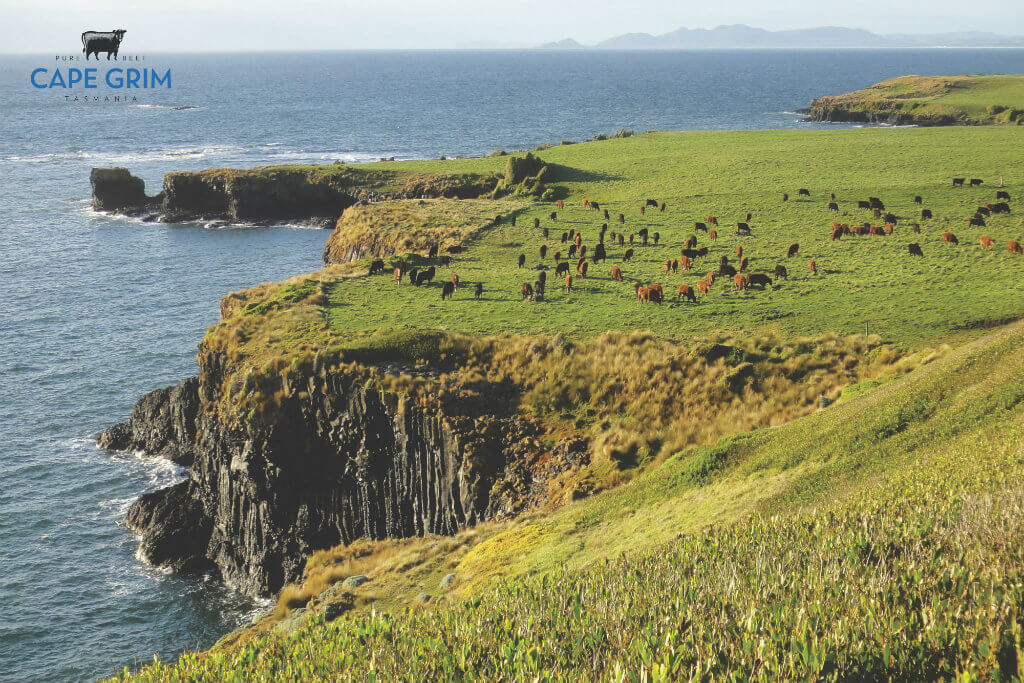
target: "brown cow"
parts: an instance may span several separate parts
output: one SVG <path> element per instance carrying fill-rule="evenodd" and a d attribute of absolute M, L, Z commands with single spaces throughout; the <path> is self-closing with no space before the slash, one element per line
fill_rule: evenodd
<path fill-rule="evenodd" d="M 746 271 L 748 264 L 748 259 L 746 256 L 742 256 L 739 262 L 739 270 L 741 273 Z"/>
<path fill-rule="evenodd" d="M 840 240 L 843 234 L 843 230 L 841 226 L 837 226 L 832 229 L 831 237 L 832 241 Z"/>
<path fill-rule="evenodd" d="M 696 284 L 696 291 L 702 295 L 709 294 L 710 286 L 707 281 L 703 280 L 698 280 Z"/>
<path fill-rule="evenodd" d="M 610 215 L 608 210 L 604 208 L 603 212 L 603 216 L 605 220 L 610 220 Z"/>
<path fill-rule="evenodd" d="M 697 243 L 697 238 L 694 236 L 690 236 L 685 240 L 683 249 L 691 249 L 696 247 Z"/>
<path fill-rule="evenodd" d="M 707 216 L 705 222 L 711 225 L 716 225 L 717 227 L 718 223 L 717 218 L 714 216 Z"/>
<path fill-rule="evenodd" d="M 611 278 L 618 282 L 623 282 L 623 277 L 620 268 L 617 266 L 613 266 L 611 269 Z"/>
<path fill-rule="evenodd" d="M 692 266 L 692 262 L 690 258 L 684 255 L 680 257 L 680 261 L 682 266 L 685 271 L 690 271 Z"/>
<path fill-rule="evenodd" d="M 587 198 L 583 198 L 582 203 L 583 207 L 588 209 L 592 206 L 590 202 Z"/>
<path fill-rule="evenodd" d="M 663 268 L 666 274 L 671 272 L 672 262 L 671 260 L 666 260 L 663 264 Z"/>
<path fill-rule="evenodd" d="M 631 232 L 628 236 L 628 242 L 631 246 L 634 242 L 634 234 L 632 233 Z"/>
<path fill-rule="evenodd" d="M 534 291 L 532 286 L 528 282 L 523 282 L 521 288 L 522 300 L 526 300 L 528 299 L 533 300 L 534 296 Z"/>
<path fill-rule="evenodd" d="M 711 241 L 717 241 L 718 235 L 717 231 L 715 230 L 710 230 L 709 235 Z"/>
<path fill-rule="evenodd" d="M 648 288 L 638 285 L 636 291 L 637 298 L 638 302 L 642 303 L 649 302 L 650 298 L 650 294 Z"/>
<path fill-rule="evenodd" d="M 959 243 L 958 239 L 953 232 L 943 232 L 941 238 L 943 243 L 958 245 Z"/>
<path fill-rule="evenodd" d="M 401 267 L 395 267 L 393 273 L 394 279 L 396 283 L 401 284 L 402 279 L 403 275 L 403 271 Z"/>
<path fill-rule="evenodd" d="M 708 286 L 710 286 L 714 283 L 715 277 L 715 276 L 713 272 L 708 272 L 705 277 L 704 279 L 706 282 Z"/>
<path fill-rule="evenodd" d="M 625 223 L 625 217 L 623 213 L 619 213 L 618 215 L 618 219 L 621 225 Z"/>
<path fill-rule="evenodd" d="M 581 277 L 586 278 L 588 270 L 588 262 L 584 261 L 578 266 L 578 271 Z"/>
<path fill-rule="evenodd" d="M 892 235 L 894 230 L 893 224 L 891 223 L 886 223 L 884 229 L 886 235 Z"/>
<path fill-rule="evenodd" d="M 453 290 L 456 291 L 458 290 L 459 282 L 459 276 L 454 273 L 451 276 L 451 283 L 453 286 Z"/>
<path fill-rule="evenodd" d="M 817 274 L 816 264 L 815 260 L 811 259 L 808 264 L 809 270 L 813 276 Z"/>
<path fill-rule="evenodd" d="M 641 215 L 645 215 L 646 206 L 642 206 L 641 205 L 640 210 Z"/>
<path fill-rule="evenodd" d="M 689 301 L 696 302 L 696 297 L 693 288 L 687 284 L 683 283 L 679 285 L 678 291 L 677 298 L 685 298 Z"/>
<path fill-rule="evenodd" d="M 982 235 L 979 239 L 979 243 L 982 248 L 989 249 L 994 245 L 994 240 L 988 236 Z"/>
<path fill-rule="evenodd" d="M 915 233 L 920 233 L 920 225 L 917 223 L 912 223 L 911 226 L 911 230 Z"/>
<path fill-rule="evenodd" d="M 1022 248 L 1020 244 L 1015 240 L 1009 240 L 1007 248 L 1008 253 L 1018 255 L 1022 254 Z"/>
<path fill-rule="evenodd" d="M 875 236 L 879 236 L 883 234 L 883 229 L 879 226 L 870 226 L 869 230 L 869 234 Z"/>
<path fill-rule="evenodd" d="M 742 275 L 737 273 L 734 277 L 734 288 L 741 291 L 746 289 L 747 283 L 746 277 Z"/>
<path fill-rule="evenodd" d="M 622 259 L 623 262 L 627 262 L 631 260 L 634 254 L 634 249 L 627 249 L 624 253 Z"/>
<path fill-rule="evenodd" d="M 664 299 L 664 295 L 662 287 L 658 284 L 649 284 L 647 287 L 650 302 L 661 304 Z"/>
<path fill-rule="evenodd" d="M 748 212 L 745 215 L 745 221 L 748 222 L 752 219 L 752 213 Z"/>
<path fill-rule="evenodd" d="M 572 275 L 566 275 L 564 282 L 564 288 L 566 293 L 570 293 L 572 290 Z"/>
<path fill-rule="evenodd" d="M 560 199 L 555 202 L 557 208 L 560 210 L 564 208 L 564 201 Z"/>
<path fill-rule="evenodd" d="M 662 202 L 660 205 L 659 210 L 661 213 L 664 213 L 666 209 L 666 203 Z"/>
<path fill-rule="evenodd" d="M 788 247 L 787 254 L 787 258 L 793 257 L 793 256 L 797 255 L 799 248 L 799 243 L 793 243 Z"/>
<path fill-rule="evenodd" d="M 743 252 L 743 248 L 741 244 L 737 244 L 735 250 L 737 257 L 742 257 Z"/>

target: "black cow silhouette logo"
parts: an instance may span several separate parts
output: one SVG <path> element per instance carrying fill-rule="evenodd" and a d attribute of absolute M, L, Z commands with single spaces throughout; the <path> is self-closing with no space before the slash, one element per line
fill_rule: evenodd
<path fill-rule="evenodd" d="M 122 29 L 107 32 L 89 31 L 83 32 L 81 36 L 84 52 L 88 61 L 90 55 L 95 54 L 98 61 L 99 53 L 103 52 L 107 54 L 107 59 L 110 60 L 112 55 L 115 60 L 118 55 L 118 51 L 126 31 Z"/>

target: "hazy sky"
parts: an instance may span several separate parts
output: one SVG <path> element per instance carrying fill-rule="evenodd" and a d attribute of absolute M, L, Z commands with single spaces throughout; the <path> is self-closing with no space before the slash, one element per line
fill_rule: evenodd
<path fill-rule="evenodd" d="M 1022 0 L 861 0 L 854 2 L 795 0 L 768 3 L 761 0 L 725 0 L 690 2 L 663 0 L 357 0 L 0 0 L 0 21 L 4 28 L 0 51 L 8 53 L 79 52 L 81 31 L 127 29 L 125 52 L 314 49 L 409 48 L 448 48 L 480 43 L 501 46 L 530 46 L 571 36 L 587 44 L 626 32 L 663 33 L 681 27 L 710 28 L 720 24 L 741 23 L 770 29 L 799 28 L 834 25 L 868 29 L 878 33 L 915 33 L 979 30 L 1016 35 L 1024 34 L 1024 10 Z"/>

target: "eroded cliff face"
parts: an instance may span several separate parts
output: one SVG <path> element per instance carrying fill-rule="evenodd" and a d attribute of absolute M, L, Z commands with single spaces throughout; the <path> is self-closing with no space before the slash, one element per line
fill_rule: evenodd
<path fill-rule="evenodd" d="M 363 537 L 378 538 L 452 533 L 458 529 L 512 511 L 499 490 L 512 488 L 503 478 L 512 452 L 532 436 L 531 428 L 519 418 L 474 401 L 441 403 L 430 396 L 387 393 L 372 378 L 315 364 L 303 374 L 286 373 L 279 403 L 263 415 L 226 415 L 221 391 L 228 368 L 223 355 L 208 350 L 200 354 L 201 376 L 142 398 L 128 423 L 108 429 L 99 439 L 102 444 L 164 454 L 193 453 L 188 480 L 142 497 L 129 509 L 127 524 L 141 535 L 141 554 L 151 563 L 181 571 L 216 570 L 226 583 L 250 595 L 269 595 L 299 577 L 310 552 Z"/>
<path fill-rule="evenodd" d="M 934 126 L 966 124 L 970 122 L 951 115 L 911 112 L 900 109 L 898 104 L 883 106 L 877 103 L 872 106 L 853 106 L 837 98 L 828 96 L 814 99 L 807 111 L 809 121 L 836 123 L 867 123 L 872 124 Z"/>

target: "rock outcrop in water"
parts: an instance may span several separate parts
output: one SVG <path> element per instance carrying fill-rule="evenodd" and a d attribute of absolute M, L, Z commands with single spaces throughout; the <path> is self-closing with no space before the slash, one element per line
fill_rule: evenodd
<path fill-rule="evenodd" d="M 184 460 L 182 453 L 192 457 L 189 479 L 179 484 L 144 496 L 131 506 L 126 523 L 142 536 L 141 553 L 151 563 L 181 571 L 215 569 L 228 584 L 250 595 L 267 595 L 300 576 L 307 556 L 313 551 L 364 537 L 377 538 L 449 533 L 510 511 L 499 489 L 523 489 L 522 483 L 510 485 L 506 477 L 523 477 L 521 469 L 505 468 L 510 458 L 519 458 L 531 434 L 527 423 L 495 406 L 508 405 L 499 386 L 488 392 L 498 398 L 496 404 L 441 404 L 427 396 L 389 394 L 367 377 L 315 364 L 300 376 L 287 374 L 285 393 L 270 418 L 226 416 L 219 393 L 228 361 L 220 354 L 208 350 L 200 354 L 201 377 L 147 395 L 138 403 L 129 421 L 103 432 L 99 443 L 112 448 L 135 448 Z"/>
<path fill-rule="evenodd" d="M 147 219 L 168 222 L 199 220 L 256 223 L 289 220 L 313 221 L 330 228 L 345 209 L 360 201 L 376 201 L 384 199 L 446 197 L 463 199 L 481 197 L 493 191 L 501 179 L 496 174 L 424 174 L 360 168 L 337 164 L 324 166 L 266 167 L 245 170 L 231 169 L 213 169 L 197 172 L 177 172 L 165 174 L 162 192 L 154 198 L 145 196 L 143 181 L 122 168 L 94 168 L 91 173 L 93 204 L 97 209 L 134 215 L 147 214 Z"/>

